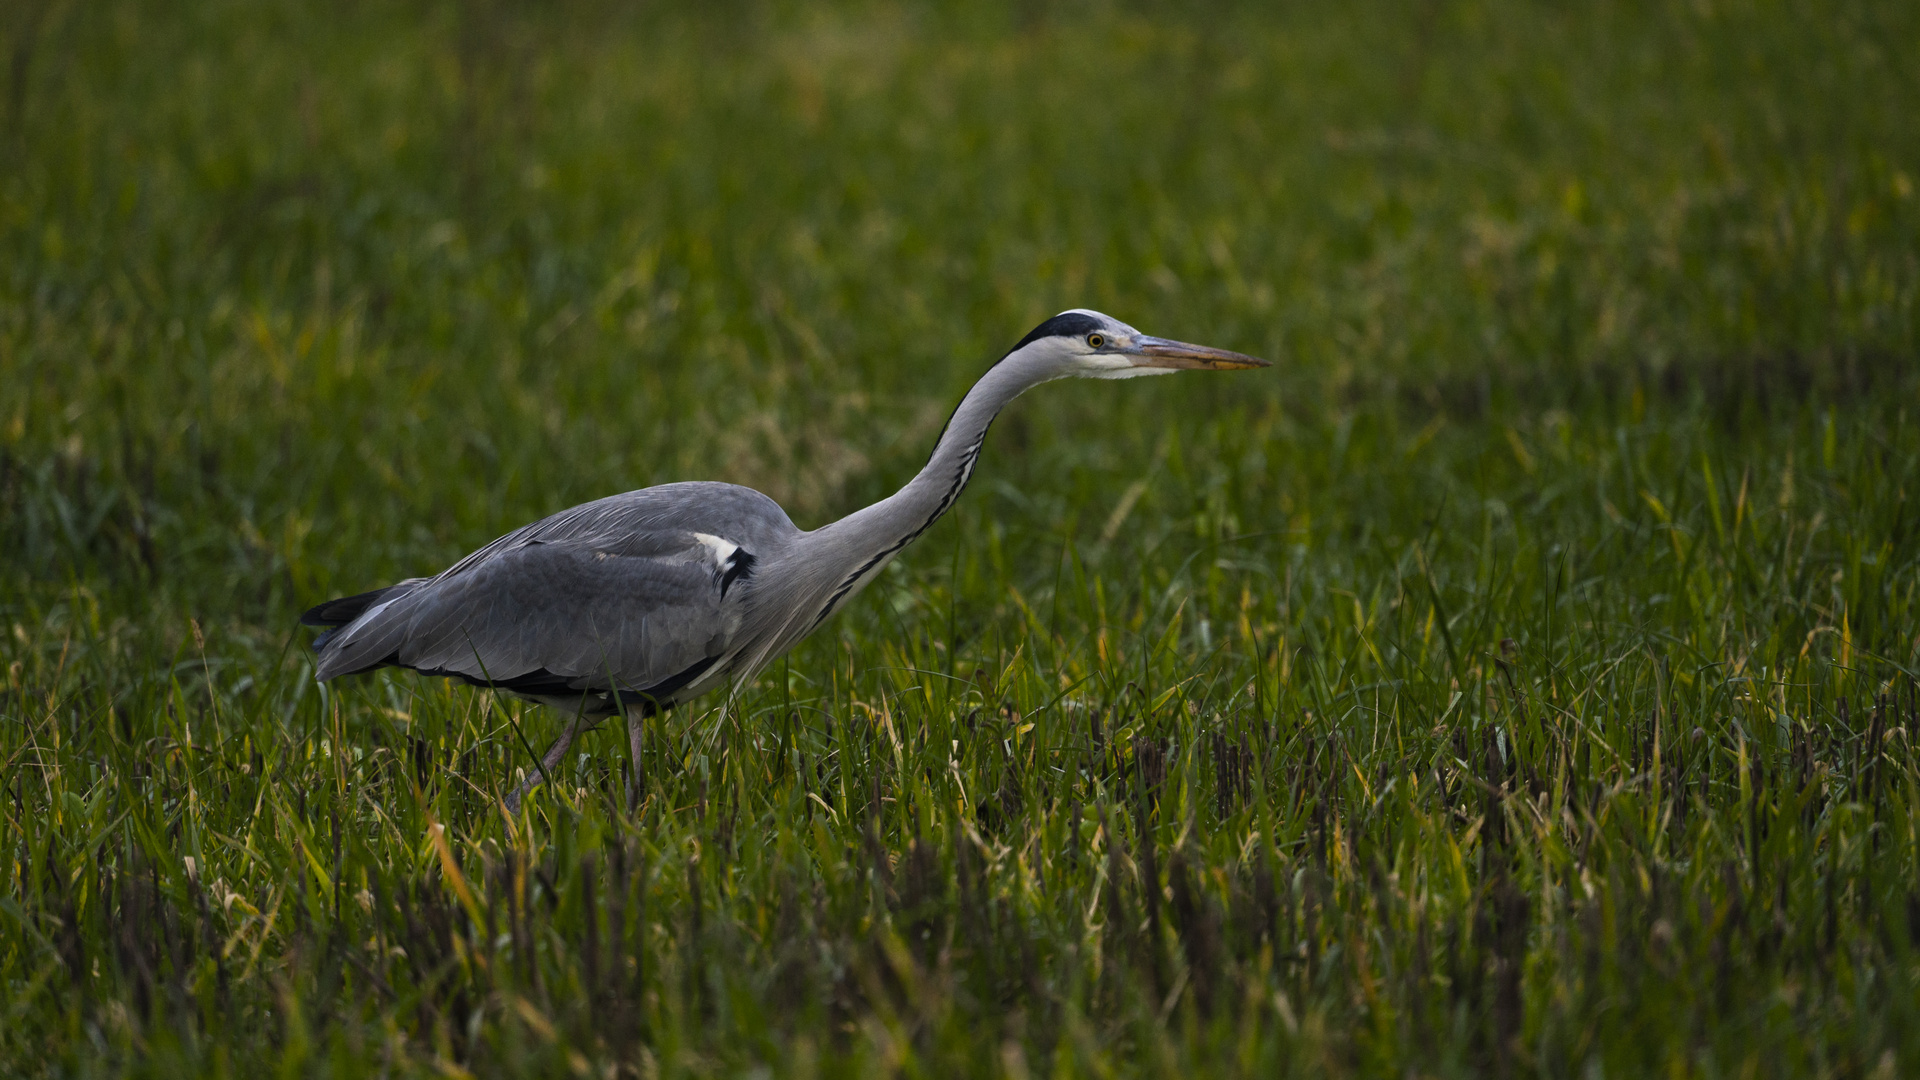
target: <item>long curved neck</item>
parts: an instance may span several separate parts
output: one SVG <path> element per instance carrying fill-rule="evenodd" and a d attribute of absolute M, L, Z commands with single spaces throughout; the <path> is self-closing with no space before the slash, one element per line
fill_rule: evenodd
<path fill-rule="evenodd" d="M 832 567 L 838 578 L 815 623 L 829 614 L 895 554 L 919 536 L 951 508 L 969 480 L 991 422 L 1006 405 L 1025 390 L 1057 375 L 1015 355 L 994 366 L 972 387 L 948 421 L 928 461 L 919 473 L 896 493 L 808 535 L 808 545 L 817 552 L 821 564 Z"/>
<path fill-rule="evenodd" d="M 893 495 L 835 523 L 835 527 L 851 527 L 852 533 L 893 540 L 895 551 L 922 533 L 951 507 L 971 477 L 989 427 L 1000 411 L 1022 392 L 1045 379 L 1021 370 L 1022 365 L 1008 362 L 989 370 L 967 393 L 946 424 L 925 466 L 917 475 Z"/>

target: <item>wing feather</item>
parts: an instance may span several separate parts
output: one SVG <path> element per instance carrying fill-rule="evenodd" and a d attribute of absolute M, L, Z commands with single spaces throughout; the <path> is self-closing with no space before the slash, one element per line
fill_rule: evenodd
<path fill-rule="evenodd" d="M 740 590 L 757 558 L 798 534 L 779 507 L 755 491 L 718 484 L 688 484 L 651 488 L 576 507 L 508 534 L 464 558 L 437 577 L 392 590 L 353 621 L 330 632 L 319 648 L 318 675 L 321 680 L 392 664 L 528 693 L 607 691 L 644 695 L 676 693 L 713 674 L 735 644 L 751 589 Z M 719 565 L 713 537 L 721 537 L 738 548 Z"/>

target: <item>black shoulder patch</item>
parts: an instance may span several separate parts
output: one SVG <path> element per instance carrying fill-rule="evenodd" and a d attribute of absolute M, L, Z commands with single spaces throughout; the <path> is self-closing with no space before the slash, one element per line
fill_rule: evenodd
<path fill-rule="evenodd" d="M 730 586 L 737 581 L 749 577 L 757 560 L 754 555 L 742 548 L 737 548 L 730 558 L 721 576 L 719 585 L 722 598 L 724 598 Z"/>
<path fill-rule="evenodd" d="M 1077 311 L 1070 311 L 1052 317 L 1035 328 L 1009 350 L 1009 354 L 1043 338 L 1059 336 L 1080 336 L 1103 328 L 1104 324 L 1094 317 Z"/>

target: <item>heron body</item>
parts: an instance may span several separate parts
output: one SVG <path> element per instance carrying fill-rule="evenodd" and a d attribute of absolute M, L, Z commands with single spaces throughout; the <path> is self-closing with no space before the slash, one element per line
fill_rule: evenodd
<path fill-rule="evenodd" d="M 715 482 L 671 483 L 591 501 L 510 532 L 435 575 L 320 604 L 304 614 L 301 622 L 326 629 L 314 640 L 320 681 L 392 665 L 509 692 L 558 708 L 573 718 L 542 761 L 544 772 L 556 766 L 577 734 L 608 716 L 625 713 L 637 772 L 641 719 L 729 683 L 741 685 L 831 617 L 952 506 L 970 479 L 990 423 L 1008 402 L 1038 383 L 1066 377 L 1121 378 L 1183 370 L 1263 367 L 1267 362 L 1236 353 L 1153 338 L 1098 312 L 1074 309 L 1043 322 L 981 377 L 952 414 L 925 467 L 896 494 L 811 532 L 798 529 L 773 499 L 745 487 Z M 532 777 L 507 800 L 512 808 L 537 777 Z"/>

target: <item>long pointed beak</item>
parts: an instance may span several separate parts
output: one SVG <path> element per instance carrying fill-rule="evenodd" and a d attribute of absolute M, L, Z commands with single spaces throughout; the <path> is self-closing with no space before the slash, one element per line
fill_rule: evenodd
<path fill-rule="evenodd" d="M 1142 335 L 1134 341 L 1134 348 L 1127 350 L 1137 356 L 1134 366 L 1173 369 L 1230 370 L 1258 368 L 1271 366 L 1269 361 L 1236 352 Z"/>

